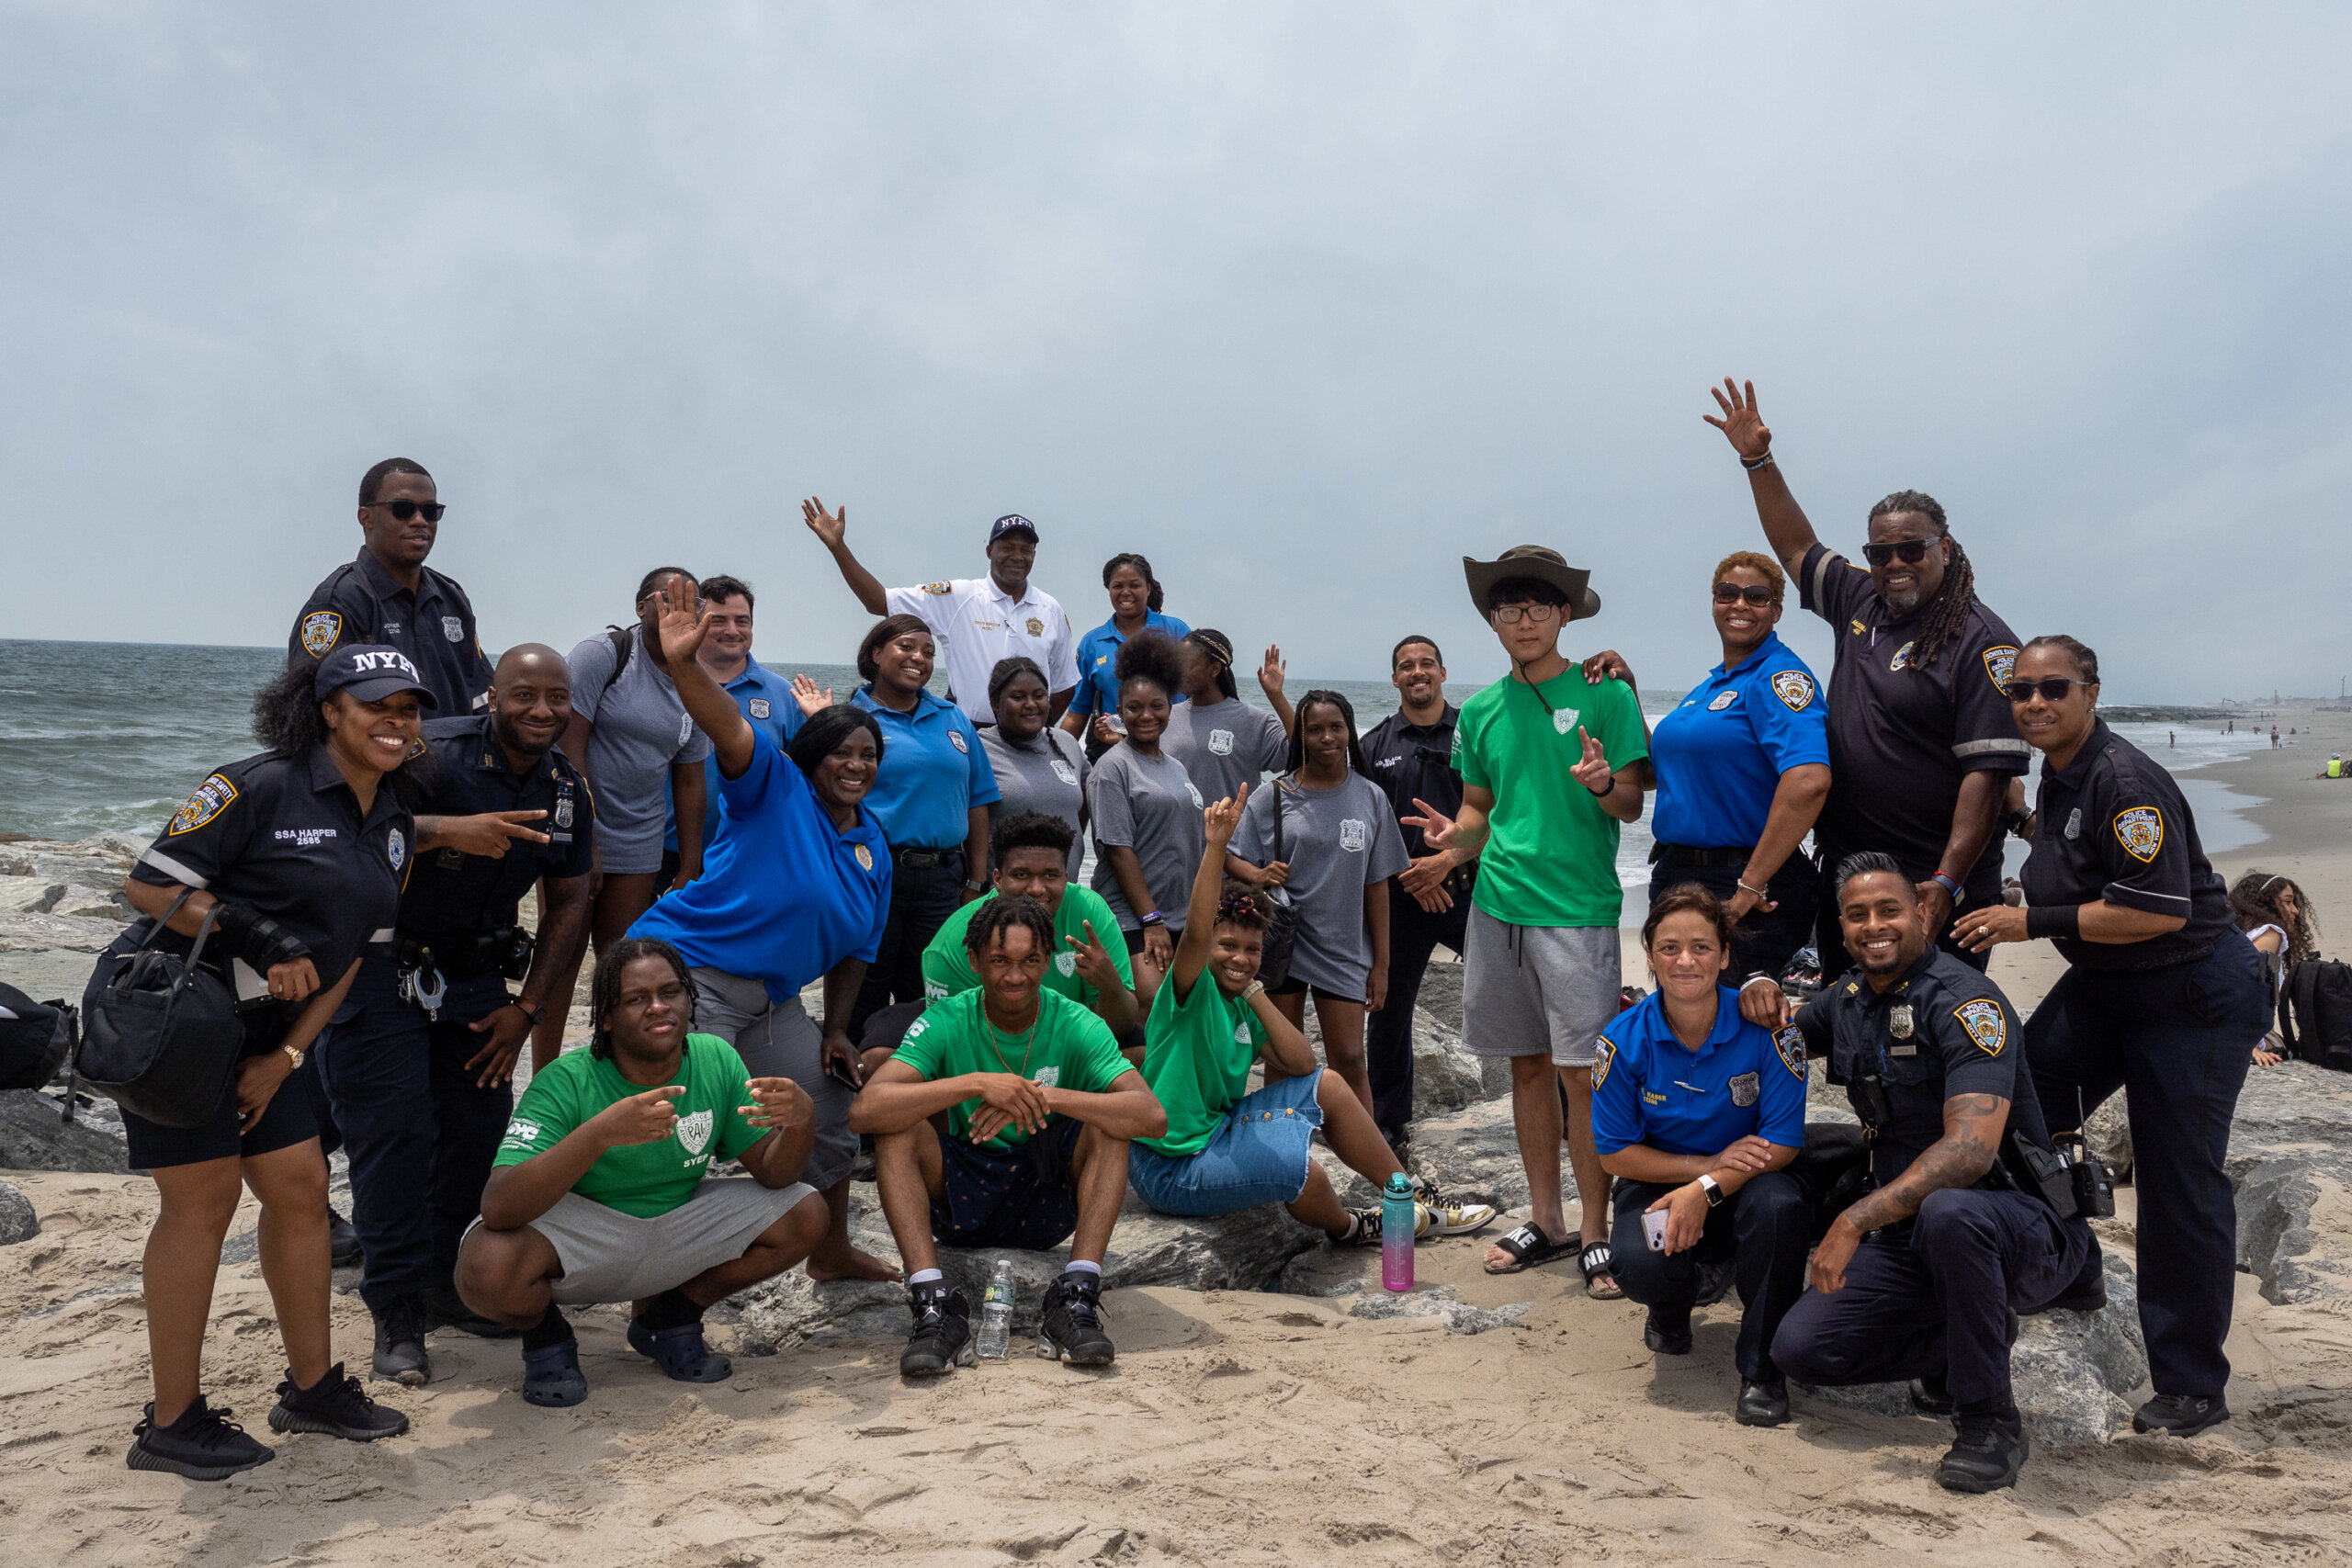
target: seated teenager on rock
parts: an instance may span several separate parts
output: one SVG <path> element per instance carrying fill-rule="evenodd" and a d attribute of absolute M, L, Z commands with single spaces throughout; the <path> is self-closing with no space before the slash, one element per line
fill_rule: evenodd
<path fill-rule="evenodd" d="M 695 997 L 684 958 L 659 939 L 622 938 L 600 958 L 593 981 L 593 1044 L 559 1057 L 533 1077 L 501 1143 L 477 1221 L 458 1250 L 457 1289 L 472 1310 L 523 1330 L 524 1399 L 540 1406 L 576 1406 L 588 1394 L 575 1336 L 560 1307 L 625 1301 L 633 1306 L 627 1341 L 675 1382 L 717 1382 L 731 1374 L 729 1359 L 706 1348 L 701 1317 L 718 1300 L 800 1263 L 825 1236 L 830 1214 L 822 1195 L 798 1179 L 814 1146 L 815 1118 L 807 1094 L 788 1077 L 751 1077 L 735 1049 L 715 1035 L 690 1033 Z M 711 1178 L 710 1164 L 732 1159 L 749 1175 Z"/>
<path fill-rule="evenodd" d="M 1072 998 L 1043 987 L 1055 935 L 1053 916 L 1035 899 L 999 896 L 978 906 L 965 931 L 980 987 L 936 1002 L 908 1031 L 895 1055 L 876 1068 L 852 1108 L 851 1129 L 876 1136 L 876 1179 L 886 1217 L 908 1269 L 913 1328 L 900 1362 L 903 1374 L 932 1375 L 972 1360 L 969 1298 L 944 1281 L 936 1247 L 1046 1248 L 1071 1238 L 1071 1262 L 1046 1295 L 1042 1332 L 1045 1350 L 1080 1365 L 1105 1365 L 1116 1352 L 1099 1318 L 1102 1262 L 1125 1191 L 1130 1139 L 1165 1133 L 1166 1114 L 1101 1019 Z"/>
<path fill-rule="evenodd" d="M 1245 784 L 1241 799 L 1222 799 L 1204 810 L 1205 847 L 1173 960 L 1146 1026 L 1145 1079 L 1168 1112 L 1167 1132 L 1134 1141 L 1128 1178 L 1143 1201 L 1160 1213 L 1213 1216 L 1275 1201 L 1340 1245 L 1375 1244 L 1381 1237 L 1381 1206 L 1347 1209 L 1309 1148 L 1317 1127 L 1342 1160 L 1378 1189 L 1402 1168 L 1363 1101 L 1338 1074 L 1319 1067 L 1302 1032 L 1275 1003 L 1258 976 L 1268 910 L 1259 893 L 1225 875 L 1226 860 L 1250 791 Z M 1417 1235 L 1467 1235 L 1492 1222 L 1496 1210 L 1486 1204 L 1450 1205 L 1418 1178 Z M 1255 1092 L 1246 1092 L 1250 1066 L 1261 1057 L 1282 1075 Z"/>

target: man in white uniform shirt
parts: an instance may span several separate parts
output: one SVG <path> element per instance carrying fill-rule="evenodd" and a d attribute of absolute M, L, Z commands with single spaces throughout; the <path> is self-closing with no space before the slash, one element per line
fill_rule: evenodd
<path fill-rule="evenodd" d="M 994 723 L 988 694 L 990 677 L 998 661 L 1019 654 L 1035 660 L 1046 674 L 1052 696 L 1049 723 L 1059 720 L 1078 684 L 1074 634 L 1059 601 L 1029 581 L 1038 542 L 1035 525 L 1020 514 L 1002 515 L 993 523 L 986 549 L 990 571 L 984 577 L 887 589 L 852 553 L 845 542 L 845 508 L 830 513 L 813 498 L 803 502 L 804 519 L 833 557 L 846 582 L 870 614 L 910 614 L 923 621 L 938 642 L 954 699 L 975 725 Z"/>

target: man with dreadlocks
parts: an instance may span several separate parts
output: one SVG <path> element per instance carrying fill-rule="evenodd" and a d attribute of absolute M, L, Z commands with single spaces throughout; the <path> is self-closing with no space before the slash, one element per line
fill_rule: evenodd
<path fill-rule="evenodd" d="M 1890 853 L 1916 883 L 1930 931 L 1950 933 L 1956 913 L 2001 903 L 2000 814 L 2010 778 L 2027 772 L 2030 758 L 2003 691 L 2018 650 L 2007 626 L 1976 597 L 1972 566 L 1935 499 L 1908 489 L 1884 497 L 1869 513 L 1864 570 L 1822 544 L 1775 461 L 1751 383 L 1743 388 L 1728 379 L 1714 396 L 1724 417 L 1703 416 L 1728 438 L 1742 461 L 1767 539 L 1799 589 L 1803 604 L 1830 623 L 1837 641 L 1827 705 L 1832 784 L 1815 833 L 1824 879 L 1817 937 L 1827 973 L 1842 949 L 1829 875 L 1847 854 L 1869 850 Z M 1982 971 L 1986 961 L 1945 935 L 1945 949 Z"/>

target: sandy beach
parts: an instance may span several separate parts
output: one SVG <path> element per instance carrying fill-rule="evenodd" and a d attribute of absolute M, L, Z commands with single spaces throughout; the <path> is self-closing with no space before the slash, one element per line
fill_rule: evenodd
<path fill-rule="evenodd" d="M 1528 1303 L 1516 1324 L 1465 1336 L 1433 1317 L 1370 1320 L 1343 1311 L 1347 1299 L 1257 1292 L 1117 1291 L 1107 1301 L 1119 1361 L 1094 1373 L 1017 1356 L 923 1385 L 899 1380 L 895 1337 L 737 1356 L 732 1381 L 696 1390 L 666 1382 L 623 1346 L 616 1312 L 588 1313 L 581 1323 L 591 1400 L 572 1412 L 523 1404 L 514 1346 L 436 1334 L 429 1389 L 379 1389 L 415 1421 L 412 1435 L 368 1448 L 312 1437 L 280 1440 L 277 1461 L 215 1486 L 126 1471 L 121 1455 L 147 1390 L 138 1263 L 154 1190 L 140 1177 L 6 1173 L 37 1205 L 43 1234 L 0 1252 L 0 1562 L 752 1564 L 898 1557 L 927 1562 L 1821 1562 L 2221 1564 L 2343 1562 L 2352 1551 L 2352 1297 L 2274 1303 L 2241 1274 L 2229 1424 L 2192 1442 L 2132 1438 L 2033 1457 L 2016 1490 L 1976 1499 L 1942 1493 L 1931 1479 L 1949 1426 L 1832 1406 L 1800 1393 L 1791 1425 L 1762 1432 L 1732 1424 L 1734 1303 L 1702 1311 L 1694 1356 L 1657 1359 L 1642 1348 L 1639 1307 L 1586 1301 L 1571 1267 L 1490 1280 L 1466 1239 L 1423 1247 L 1420 1275 L 1484 1307 Z M 2203 772 L 2258 796 L 2263 843 L 2215 858 L 2226 876 L 2256 864 L 2297 877 L 2328 922 L 2352 921 L 2352 784 L 2310 777 L 2352 738 L 2352 714 L 2292 714 L 2301 744 Z M 266 1292 L 233 1239 L 216 1300 L 206 1375 L 215 1399 L 258 1429 L 282 1370 Z M 2026 1010 L 2057 972 L 2048 949 L 2002 948 L 1993 972 Z M 338 1352 L 364 1368 L 369 1320 L 355 1296 L 335 1298 Z M 2324 1204 L 2337 1237 L 2352 1245 L 2352 1206 L 2339 1190 Z M 2129 1194 L 2103 1239 L 2129 1257 Z"/>

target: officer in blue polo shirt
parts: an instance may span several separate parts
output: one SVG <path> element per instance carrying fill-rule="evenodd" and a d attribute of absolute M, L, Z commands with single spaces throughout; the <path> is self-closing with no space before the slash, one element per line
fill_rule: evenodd
<path fill-rule="evenodd" d="M 1078 686 L 1060 726 L 1084 741 L 1091 761 L 1119 739 L 1116 730 L 1097 728 L 1097 719 L 1115 716 L 1120 703 L 1115 668 L 1117 653 L 1128 637 L 1147 628 L 1162 630 L 1174 641 L 1181 641 L 1192 629 L 1181 619 L 1160 613 L 1165 596 L 1147 558 L 1130 551 L 1112 557 L 1104 565 L 1102 576 L 1113 611 L 1111 618 L 1081 636 L 1077 646 Z M 1179 693 L 1170 694 L 1171 705 L 1187 700 Z"/>
<path fill-rule="evenodd" d="M 1804 1143 L 1806 1057 L 1792 1030 L 1779 1043 L 1771 1032 L 1741 1017 L 1737 993 L 1721 984 L 1731 938 L 1727 908 L 1705 888 L 1684 883 L 1655 898 L 1641 936 L 1657 990 L 1608 1023 L 1599 1040 L 1593 1071 L 1593 1136 L 1601 1165 L 1614 1179 L 1611 1247 L 1616 1276 L 1628 1297 L 1649 1307 L 1645 1341 L 1655 1353 L 1680 1355 L 1691 1350 L 1691 1309 L 1720 1296 L 1726 1273 L 1736 1278 L 1744 1310 L 1734 1355 L 1741 1383 L 1734 1417 L 1744 1425 L 1778 1426 L 1790 1415 L 1786 1384 L 1770 1354 L 1773 1334 L 1802 1293 L 1809 1235 L 1803 1189 L 1785 1168 Z"/>
<path fill-rule="evenodd" d="M 790 681 L 752 658 L 755 597 L 749 583 L 724 573 L 703 581 L 699 591 L 714 611 L 696 659 L 731 697 L 754 731 L 783 751 L 800 728 L 803 715 Z M 704 817 L 703 840 L 707 867 L 709 849 L 720 828 L 722 794 L 716 753 L 706 759 L 706 800 L 711 803 Z M 679 869 L 676 808 L 673 800 L 665 826 L 664 854 L 657 886 L 668 887 L 674 882 Z"/>

